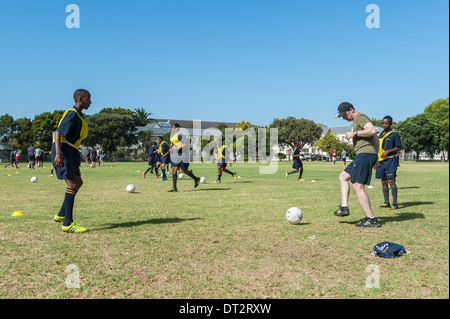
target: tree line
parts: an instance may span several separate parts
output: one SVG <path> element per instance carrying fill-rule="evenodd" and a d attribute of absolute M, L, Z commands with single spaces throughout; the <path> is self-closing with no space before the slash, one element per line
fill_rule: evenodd
<path fill-rule="evenodd" d="M 132 145 L 140 145 L 142 151 L 146 152 L 150 148 L 152 131 L 142 131 L 136 134 L 137 126 L 144 126 L 154 121 L 151 117 L 152 113 L 146 112 L 142 107 L 132 110 L 119 107 L 108 107 L 93 115 L 85 115 L 89 126 L 89 134 L 83 144 L 87 146 L 101 145 L 106 155 L 112 155 L 120 149 L 126 148 Z M 427 152 L 431 157 L 438 152 L 443 151 L 448 153 L 449 145 L 449 98 L 436 100 L 426 107 L 422 113 L 393 124 L 392 128 L 398 131 L 402 139 L 403 149 L 407 151 L 413 151 L 418 154 L 423 151 Z M 291 116 L 283 119 L 275 118 L 269 126 L 265 126 L 266 148 L 266 154 L 270 155 L 270 128 L 278 128 L 278 144 L 293 147 L 296 140 L 300 141 L 300 149 L 307 144 L 319 147 L 322 151 L 330 153 L 335 148 L 339 156 L 344 148 L 350 157 L 354 154 L 352 146 L 340 140 L 329 130 L 323 134 L 322 125 L 310 120 Z M 52 142 L 52 134 L 56 129 L 64 111 L 58 109 L 52 113 L 46 112 L 36 115 L 34 119 L 24 118 L 15 119 L 7 113 L 0 117 L 0 136 L 2 142 L 25 152 L 29 145 L 34 145 L 46 150 L 50 150 Z M 246 130 L 251 127 L 250 122 L 243 121 L 236 124 L 236 128 Z M 246 151 L 248 146 L 248 135 L 240 141 L 234 140 L 234 144 L 242 142 Z M 226 125 L 221 124 L 217 127 L 222 133 L 224 138 Z M 371 119 L 375 126 L 381 126 L 381 119 Z M 207 144 L 210 140 L 202 141 L 202 147 Z M 168 141 L 169 135 L 163 137 Z"/>

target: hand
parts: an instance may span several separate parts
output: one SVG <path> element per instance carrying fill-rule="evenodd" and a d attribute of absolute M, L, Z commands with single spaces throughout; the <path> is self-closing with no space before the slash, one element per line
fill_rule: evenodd
<path fill-rule="evenodd" d="M 53 163 L 55 168 L 59 168 L 63 166 L 63 162 L 62 157 L 60 153 L 57 153 L 55 156 L 54 163 Z"/>
<path fill-rule="evenodd" d="M 348 140 L 352 139 L 355 135 L 354 132 L 347 132 L 344 137 Z"/>

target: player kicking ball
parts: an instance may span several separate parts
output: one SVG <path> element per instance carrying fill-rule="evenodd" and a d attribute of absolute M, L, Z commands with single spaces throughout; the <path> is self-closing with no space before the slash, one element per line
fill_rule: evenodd
<path fill-rule="evenodd" d="M 196 177 L 189 169 L 190 155 L 190 147 L 189 138 L 180 128 L 179 124 L 175 123 L 171 126 L 171 136 L 170 140 L 171 144 L 170 153 L 170 159 L 171 163 L 172 173 L 173 187 L 167 192 L 178 192 L 177 185 L 177 180 L 178 176 L 177 171 L 181 168 L 182 173 L 190 177 L 194 180 L 194 188 L 197 188 L 199 184 L 200 178 Z"/>
<path fill-rule="evenodd" d="M 222 141 L 220 137 L 216 140 L 215 155 L 217 161 L 218 177 L 218 178 L 215 183 L 221 183 L 221 180 L 223 172 L 230 174 L 236 181 L 237 177 L 236 172 L 232 172 L 226 168 L 228 162 L 230 163 L 230 167 L 232 166 L 232 162 L 230 157 L 228 148 L 226 145 L 222 145 Z"/>
<path fill-rule="evenodd" d="M 294 170 L 290 172 L 286 172 L 285 175 L 286 179 L 288 179 L 289 175 L 297 173 L 300 171 L 298 179 L 298 181 L 304 181 L 304 179 L 302 179 L 303 171 L 303 164 L 300 158 L 300 151 L 299 147 L 300 143 L 299 141 L 295 141 L 295 146 L 294 148 L 292 158 L 293 156 L 293 164 L 292 168 L 294 168 Z"/>

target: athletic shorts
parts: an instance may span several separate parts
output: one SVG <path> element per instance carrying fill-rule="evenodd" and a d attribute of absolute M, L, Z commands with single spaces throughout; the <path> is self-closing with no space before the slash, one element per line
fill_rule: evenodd
<path fill-rule="evenodd" d="M 303 167 L 303 164 L 301 160 L 294 160 L 293 163 L 292 169 L 293 168 L 296 170 L 298 170 Z"/>
<path fill-rule="evenodd" d="M 155 157 L 149 157 L 148 162 L 149 167 L 150 165 L 154 165 L 156 164 L 156 160 Z"/>
<path fill-rule="evenodd" d="M 218 164 L 217 162 L 218 167 L 225 168 L 227 167 L 227 163 L 225 159 L 223 159 L 219 161 L 218 160 Z"/>
<path fill-rule="evenodd" d="M 28 155 L 28 160 L 30 161 L 34 161 L 35 160 L 35 156 L 33 155 Z"/>
<path fill-rule="evenodd" d="M 63 166 L 57 169 L 54 164 L 55 156 L 55 145 L 52 143 L 51 154 L 52 163 L 55 168 L 55 171 L 58 179 L 63 180 L 69 179 L 70 180 L 74 180 L 76 176 L 81 176 L 80 168 L 81 162 L 80 158 L 79 151 L 65 143 L 61 143 L 61 154 L 63 161 Z"/>
<path fill-rule="evenodd" d="M 161 158 L 160 163 L 163 164 L 169 164 L 170 162 L 170 155 L 168 155 L 165 157 L 161 156 Z"/>
<path fill-rule="evenodd" d="M 362 153 L 355 156 L 352 162 L 346 167 L 344 171 L 348 173 L 351 177 L 351 182 L 355 182 L 366 185 L 370 185 L 372 175 L 372 171 L 373 167 L 377 160 L 377 155 L 365 153 Z"/>
<path fill-rule="evenodd" d="M 183 161 L 178 162 L 180 163 L 176 163 L 172 161 L 171 162 L 171 167 L 174 168 L 172 167 L 177 167 L 181 168 L 182 171 L 187 171 L 189 167 L 189 163 L 183 163 Z"/>
<path fill-rule="evenodd" d="M 399 162 L 397 157 L 392 157 L 379 163 L 378 164 L 378 168 L 377 166 L 375 177 L 378 179 L 393 179 L 396 177 L 396 173 Z"/>

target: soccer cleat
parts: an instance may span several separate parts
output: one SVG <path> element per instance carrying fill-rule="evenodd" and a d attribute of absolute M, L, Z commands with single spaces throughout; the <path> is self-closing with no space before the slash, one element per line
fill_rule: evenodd
<path fill-rule="evenodd" d="M 356 227 L 380 227 L 381 225 L 376 217 L 372 219 L 371 219 L 367 217 L 365 218 L 364 218 L 362 222 L 358 224 L 356 224 Z"/>
<path fill-rule="evenodd" d="M 167 192 L 178 192 L 177 188 L 172 188 Z"/>
<path fill-rule="evenodd" d="M 64 222 L 65 217 L 63 216 L 55 215 L 53 219 L 55 220 L 53 221 L 60 222 Z"/>
<path fill-rule="evenodd" d="M 391 209 L 395 209 L 395 210 L 399 209 L 399 208 L 398 204 L 392 204 Z"/>
<path fill-rule="evenodd" d="M 161 175 L 160 174 L 156 174 L 156 178 L 159 178 Z"/>
<path fill-rule="evenodd" d="M 383 203 L 383 204 L 378 207 L 380 208 L 391 208 L 391 205 L 389 204 Z"/>
<path fill-rule="evenodd" d="M 300 179 L 299 177 L 298 181 L 306 181 L 304 179 Z"/>
<path fill-rule="evenodd" d="M 146 176 L 146 174 L 144 173 L 142 173 L 144 179 Z"/>
<path fill-rule="evenodd" d="M 337 216 L 342 217 L 351 215 L 350 214 L 348 205 L 347 207 L 339 206 L 339 209 L 334 212 L 334 215 Z"/>
<path fill-rule="evenodd" d="M 219 179 L 214 182 L 216 183 L 221 183 L 221 179 L 220 181 Z"/>
<path fill-rule="evenodd" d="M 287 180 L 289 176 L 288 172 L 285 172 L 285 177 Z"/>
<path fill-rule="evenodd" d="M 165 178 L 161 178 L 160 181 L 167 181 L 169 179 Z"/>
<path fill-rule="evenodd" d="M 237 180 L 237 175 L 235 171 L 233 174 L 232 174 L 234 179 Z"/>
<path fill-rule="evenodd" d="M 194 182 L 194 188 L 197 188 L 199 185 L 200 178 L 197 177 Z"/>
<path fill-rule="evenodd" d="M 73 222 L 68 226 L 62 226 L 62 230 L 65 232 L 75 233 L 79 233 L 86 232 L 87 230 L 87 228 L 80 226 L 77 223 Z"/>

